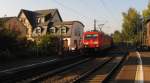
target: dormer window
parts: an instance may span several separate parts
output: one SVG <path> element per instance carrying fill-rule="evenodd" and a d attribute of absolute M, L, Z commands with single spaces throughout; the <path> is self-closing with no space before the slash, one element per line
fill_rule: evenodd
<path fill-rule="evenodd" d="M 37 18 L 37 23 L 41 23 L 41 18 Z"/>
<path fill-rule="evenodd" d="M 66 27 L 62 27 L 61 30 L 62 33 L 66 33 L 67 32 L 66 28 L 67 29 Z"/>
<path fill-rule="evenodd" d="M 43 23 L 45 22 L 45 18 L 43 16 L 41 19 L 42 24 Z"/>
<path fill-rule="evenodd" d="M 41 27 L 37 27 L 36 29 L 36 33 L 41 33 Z"/>
<path fill-rule="evenodd" d="M 44 23 L 45 21 L 44 17 L 38 17 L 37 20 L 38 25 L 40 23 Z"/>
<path fill-rule="evenodd" d="M 56 28 L 55 27 L 51 27 L 50 29 L 50 33 L 55 33 L 56 32 Z"/>
<path fill-rule="evenodd" d="M 25 23 L 25 18 L 20 18 L 20 21 L 23 23 Z"/>

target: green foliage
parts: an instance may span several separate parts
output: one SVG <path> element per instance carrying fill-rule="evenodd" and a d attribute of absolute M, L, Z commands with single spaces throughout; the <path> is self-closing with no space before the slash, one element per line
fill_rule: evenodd
<path fill-rule="evenodd" d="M 52 54 L 57 52 L 58 48 L 59 40 L 58 42 L 59 38 L 57 36 L 53 36 L 53 35 L 48 34 L 46 35 L 45 35 L 41 37 L 41 41 L 37 42 L 38 49 L 40 49 L 40 51 L 46 55 L 49 55 L 51 53 Z"/>
<path fill-rule="evenodd" d="M 117 31 L 115 31 L 113 35 L 112 35 L 114 43 L 118 43 L 122 42 L 122 36 L 121 32 Z"/>
<path fill-rule="evenodd" d="M 0 53 L 1 51 L 0 56 L 0 60 L 4 60 L 7 59 L 5 60 L 11 59 L 16 57 L 20 57 L 24 55 L 22 54 L 27 52 L 25 52 L 26 47 L 25 49 L 26 41 L 25 39 L 18 39 L 17 37 L 17 33 L 14 32 L 6 29 L 7 28 L 2 28 L 0 31 Z"/>
<path fill-rule="evenodd" d="M 41 41 L 37 43 L 39 47 L 44 47 L 53 46 L 53 43 L 57 41 L 54 40 L 58 38 L 55 36 L 53 36 L 49 34 L 48 34 L 46 35 L 45 35 L 41 37 Z"/>
<path fill-rule="evenodd" d="M 145 19 L 145 21 L 147 17 L 150 17 L 150 1 L 146 9 L 143 10 L 143 16 Z"/>
<path fill-rule="evenodd" d="M 0 27 L 4 27 L 4 21 L 0 19 Z"/>
<path fill-rule="evenodd" d="M 4 29 L 0 31 L 0 42 L 1 46 L 0 49 L 9 49 L 13 48 L 17 41 L 16 38 L 17 37 L 16 33 L 13 33 L 13 32 L 6 29 Z"/>
<path fill-rule="evenodd" d="M 58 37 L 50 35 L 49 34 L 44 36 L 39 39 L 42 40 L 38 42 L 34 42 L 26 40 L 26 38 L 18 38 L 18 34 L 13 31 L 7 30 L 6 28 L 2 28 L 4 29 L 0 30 L 0 52 L 5 53 L 1 55 L 0 56 L 1 59 L 6 58 L 14 57 L 21 58 L 35 57 L 39 57 L 39 56 L 41 57 L 47 55 L 53 54 L 57 52 L 58 42 Z"/>
<path fill-rule="evenodd" d="M 122 33 L 123 38 L 124 36 L 123 40 L 127 42 L 129 42 L 133 44 L 136 44 L 137 42 L 137 36 L 139 31 L 141 31 L 142 25 L 141 15 L 135 10 L 137 9 L 131 8 L 130 7 L 127 13 L 125 12 L 123 12 L 123 21 L 122 28 L 123 26 Z"/>

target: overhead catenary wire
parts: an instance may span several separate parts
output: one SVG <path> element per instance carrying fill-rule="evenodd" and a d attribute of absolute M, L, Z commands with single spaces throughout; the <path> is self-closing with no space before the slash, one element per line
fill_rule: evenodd
<path fill-rule="evenodd" d="M 82 0 L 79 2 L 84 3 L 82 4 L 86 7 L 89 6 L 86 0 Z M 96 18 L 95 16 L 94 20 L 99 21 L 108 21 L 106 20 L 98 20 L 102 18 Z M 91 7 L 90 7 L 87 9 L 91 11 L 92 12 L 96 12 L 94 11 L 92 10 L 96 10 Z M 105 16 L 104 14 L 103 16 Z M 91 6 L 91 3 L 90 4 Z"/>
<path fill-rule="evenodd" d="M 96 21 L 97 22 L 103 21 L 103 22 L 99 24 L 107 24 L 105 23 L 109 21 L 107 20 L 99 20 L 99 18 L 94 17 L 94 20 L 92 17 L 92 21 Z M 79 2 L 84 3 L 82 4 L 86 7 L 89 6 L 86 0 L 82 0 Z M 91 7 L 90 7 L 87 9 L 91 11 L 92 12 L 96 12 L 93 10 L 96 10 Z M 96 26 L 98 25 L 93 25 L 95 26 L 91 28 L 98 28 Z M 90 5 L 92 5 L 91 2 Z M 104 16 L 106 17 L 107 16 L 103 15 Z M 107 17 L 107 18 L 108 18 L 109 17 Z M 104 19 L 104 18 L 103 17 L 103 19 Z M 95 23 L 96 22 L 94 22 L 94 23 Z"/>
<path fill-rule="evenodd" d="M 114 19 L 115 15 L 112 14 L 114 13 L 110 13 L 113 11 L 111 11 L 103 0 L 98 0 L 101 4 L 105 10 L 114 21 L 116 21 L 115 17 Z M 108 17 L 108 16 L 107 15 L 107 17 Z"/>
<path fill-rule="evenodd" d="M 55 3 L 61 6 L 69 11 L 75 13 L 73 14 L 79 15 L 81 19 L 90 19 L 90 20 L 94 21 L 94 19 L 97 21 L 103 21 L 96 18 L 84 15 L 84 14 L 76 10 L 75 9 L 68 6 L 57 0 L 53 0 Z M 105 20 L 104 23 L 106 21 L 107 22 L 109 21 Z M 83 3 L 84 3 L 84 2 L 83 1 Z"/>
<path fill-rule="evenodd" d="M 109 21 L 105 20 L 104 21 L 104 17 L 103 20 L 100 16 L 100 18 L 95 18 L 98 16 L 94 17 L 94 27 L 91 28 L 97 29 L 98 27 L 96 26 L 98 26 L 96 22 L 100 22 L 104 23 L 104 24 Z M 90 6 L 89 8 L 88 7 L 88 11 L 93 12 L 95 12 L 95 9 L 91 6 L 92 4 L 90 2 L 90 5 L 88 4 L 87 0 L 82 0 L 80 1 L 85 7 Z M 103 16 L 105 16 L 104 14 Z M 101 20 L 100 21 L 100 19 L 101 19 Z M 92 21 L 93 21 L 93 20 L 92 19 Z M 102 23 L 100 23 L 100 24 L 101 24 Z"/>
<path fill-rule="evenodd" d="M 56 0 L 53 0 L 55 3 L 61 6 L 74 13 L 80 16 L 82 17 L 80 18 L 86 18 L 92 20 L 94 20 L 94 18 L 87 16 L 82 14 L 76 10 L 72 8 L 67 6 Z"/>
<path fill-rule="evenodd" d="M 94 19 L 98 21 L 100 21 L 96 19 L 89 16 L 83 15 L 83 12 L 82 14 L 76 10 L 72 8 L 67 6 L 56 0 L 52 0 L 57 4 L 70 11 L 74 13 L 75 14 L 79 15 L 83 21 L 84 17 L 86 19 L 91 19 L 89 20 L 94 21 Z M 89 28 L 89 27 L 88 26 L 88 28 Z"/>
<path fill-rule="evenodd" d="M 114 27 L 116 25 L 118 25 L 117 20 L 115 17 L 115 16 L 107 5 L 103 0 L 98 0 L 101 5 L 102 5 L 105 10 L 105 11 L 107 14 L 108 19 L 110 17 L 111 18 L 113 23 L 114 23 Z"/>

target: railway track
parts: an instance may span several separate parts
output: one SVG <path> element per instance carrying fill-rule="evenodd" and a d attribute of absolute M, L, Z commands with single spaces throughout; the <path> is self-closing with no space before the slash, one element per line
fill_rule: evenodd
<path fill-rule="evenodd" d="M 40 82 L 41 83 L 41 79 L 42 80 L 48 77 L 48 76 L 55 75 L 59 73 L 67 70 L 74 67 L 75 66 L 80 65 L 78 64 L 84 63 L 90 60 L 90 58 L 86 58 L 82 60 L 80 60 L 72 64 L 64 66 L 54 70 L 46 72 L 38 76 L 35 76 L 35 77 L 24 80 L 17 82 L 20 83 L 36 83 Z"/>
<path fill-rule="evenodd" d="M 76 57 L 72 57 L 63 59 L 59 59 L 55 61 L 51 62 L 44 62 L 39 64 L 26 66 L 25 67 L 21 67 L 7 70 L 5 72 L 5 70 L 1 72 L 0 73 L 0 82 L 3 83 L 11 83 L 22 82 L 22 80 L 24 80 L 38 76 L 42 74 L 43 73 L 54 70 L 59 69 L 59 68 L 64 66 L 67 65 L 75 63 L 78 61 L 79 61 L 85 58 L 85 57 L 78 56 Z"/>
<path fill-rule="evenodd" d="M 76 57 L 72 58 L 74 57 L 64 60 L 58 60 L 51 63 L 49 63 L 31 66 L 19 69 L 20 70 L 8 71 L 4 72 L 0 75 L 0 79 L 1 83 L 77 83 L 82 82 L 80 83 L 86 82 L 84 83 L 96 81 L 103 82 L 107 82 L 112 74 L 121 63 L 123 61 L 124 57 L 122 56 L 114 56 L 114 53 L 113 56 L 97 57 L 98 58 L 94 57 L 87 58 L 80 56 Z M 102 81 L 102 78 L 101 80 L 97 79 L 98 80 L 92 80 L 96 78 L 92 78 L 95 77 L 100 76 L 99 72 L 98 71 L 104 72 L 104 70 L 109 69 L 112 69 L 113 67 L 113 70 L 106 70 L 109 72 L 109 76 L 107 73 L 107 76 L 102 76 L 105 77 Z M 107 53 L 110 54 L 112 53 Z M 109 67 L 110 65 L 110 68 Z"/>
<path fill-rule="evenodd" d="M 52 75 L 48 75 L 46 76 L 33 81 L 32 82 L 48 83 L 71 83 L 76 81 L 84 76 L 89 74 L 90 73 L 91 73 L 101 66 L 102 65 L 108 62 L 114 58 L 115 57 L 106 57 L 104 58 L 95 58 L 88 60 L 90 61 L 84 62 L 82 63 L 75 66 L 76 67 L 69 68 L 65 71 L 57 73 L 58 74 Z"/>
<path fill-rule="evenodd" d="M 84 76 L 78 80 L 77 79 L 76 83 L 80 82 L 81 83 L 108 83 L 109 81 L 115 73 L 121 64 L 125 59 L 125 57 L 116 57 L 114 58 L 105 64 L 101 66 L 102 67 L 98 69 L 92 73 L 85 76 Z"/>
<path fill-rule="evenodd" d="M 110 77 L 117 68 L 125 58 L 125 57 L 121 56 L 123 57 L 113 57 L 115 56 L 111 57 L 97 58 L 95 58 L 83 63 L 81 63 L 73 67 L 69 68 L 64 71 L 59 72 L 54 75 L 46 75 L 28 82 L 37 83 L 89 83 L 87 82 L 91 83 L 104 82 L 108 81 Z"/>

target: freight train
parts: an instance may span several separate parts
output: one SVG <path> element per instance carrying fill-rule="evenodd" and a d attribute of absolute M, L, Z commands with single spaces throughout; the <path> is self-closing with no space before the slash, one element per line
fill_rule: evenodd
<path fill-rule="evenodd" d="M 86 31 L 88 32 L 84 32 L 82 36 L 82 48 L 83 48 L 89 51 L 102 51 L 107 49 L 111 47 L 113 43 L 113 42 L 112 38 L 104 33 L 105 32 L 99 31 Z"/>

